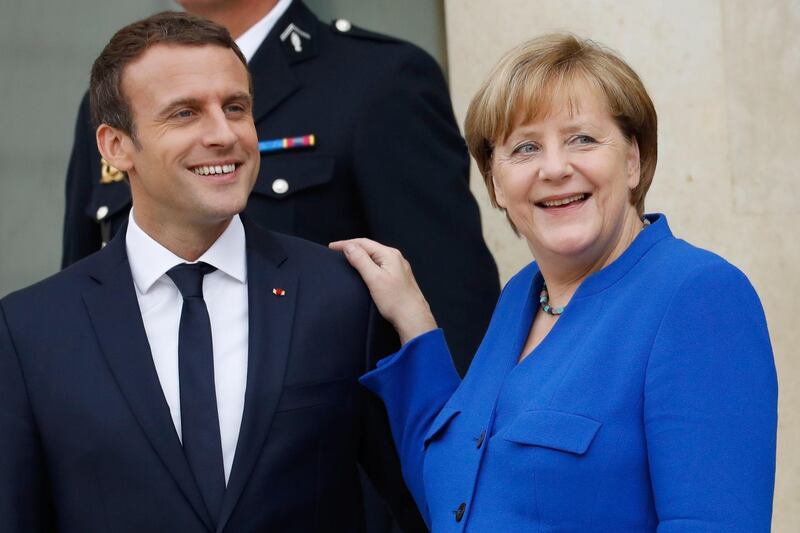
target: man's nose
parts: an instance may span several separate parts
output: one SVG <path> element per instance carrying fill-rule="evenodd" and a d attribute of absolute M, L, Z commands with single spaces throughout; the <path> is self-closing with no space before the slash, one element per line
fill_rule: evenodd
<path fill-rule="evenodd" d="M 220 109 L 208 114 L 206 122 L 206 129 L 204 133 L 204 145 L 211 147 L 227 147 L 232 145 L 238 140 L 238 136 L 225 112 Z"/>

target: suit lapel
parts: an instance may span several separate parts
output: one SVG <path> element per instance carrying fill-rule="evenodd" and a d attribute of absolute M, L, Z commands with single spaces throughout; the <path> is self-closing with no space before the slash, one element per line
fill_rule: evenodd
<path fill-rule="evenodd" d="M 272 235 L 250 222 L 246 217 L 241 216 L 245 226 L 247 246 L 249 325 L 248 368 L 244 412 L 232 470 L 229 480 L 217 531 L 222 531 L 254 470 L 262 450 L 281 394 L 289 353 L 298 287 L 298 275 L 287 262 L 285 254 Z"/>
<path fill-rule="evenodd" d="M 168 470 L 197 514 L 209 530 L 213 530 L 212 523 L 185 458 L 159 381 L 146 335 L 125 250 L 125 240 L 126 226 L 122 226 L 115 239 L 97 256 L 98 267 L 91 276 L 100 284 L 84 293 L 83 298 L 103 353 L 118 385 L 137 421 Z"/>
<path fill-rule="evenodd" d="M 292 70 L 292 65 L 315 57 L 318 50 L 318 19 L 301 1 L 296 0 L 278 21 L 250 61 L 250 69 L 253 78 L 254 98 L 254 119 L 257 124 L 267 114 L 285 99 L 301 87 L 300 83 Z M 292 43 L 291 35 L 294 30 L 301 42 L 301 51 L 297 51 Z"/>

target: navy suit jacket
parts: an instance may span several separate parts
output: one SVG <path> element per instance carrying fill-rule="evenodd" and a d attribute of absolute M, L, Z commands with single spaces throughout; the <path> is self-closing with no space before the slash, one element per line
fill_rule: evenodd
<path fill-rule="evenodd" d="M 313 243 L 268 232 L 246 220 L 250 335 L 248 372 L 243 420 L 219 526 L 213 527 L 183 452 L 159 383 L 140 314 L 125 249 L 124 230 L 106 248 L 54 276 L 0 300 L 0 386 L 5 402 L 0 414 L 0 530 L 5 533 L 58 532 L 140 532 L 362 531 L 363 515 L 357 465 L 359 461 L 388 498 L 401 522 L 411 530 L 421 523 L 402 482 L 383 410 L 355 379 L 369 367 L 372 307 L 365 287 L 341 256 Z M 284 288 L 285 296 L 273 295 L 273 288 Z"/>
<path fill-rule="evenodd" d="M 497 268 L 483 240 L 479 211 L 469 189 L 469 158 L 452 111 L 448 90 L 440 68 L 429 55 L 409 43 L 353 27 L 346 31 L 321 23 L 303 3 L 297 0 L 287 9 L 249 63 L 254 89 L 254 116 L 259 141 L 315 134 L 315 147 L 263 153 L 258 179 L 245 212 L 262 227 L 327 245 L 330 241 L 367 236 L 404 251 L 440 325 L 444 328 L 459 371 L 465 372 L 490 318 L 499 293 Z M 101 248 L 101 225 L 112 236 L 126 219 L 131 200 L 129 187 L 123 182 L 100 184 L 100 157 L 89 118 L 88 98 L 84 98 L 77 120 L 74 145 L 67 175 L 63 249 L 63 267 Z M 280 35 L 291 23 L 307 34 L 298 53 L 288 38 L 281 42 Z M 276 180 L 284 180 L 285 187 L 274 187 Z"/>

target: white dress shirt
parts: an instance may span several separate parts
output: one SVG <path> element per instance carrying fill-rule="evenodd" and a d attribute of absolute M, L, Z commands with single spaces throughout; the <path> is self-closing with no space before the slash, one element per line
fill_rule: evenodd
<path fill-rule="evenodd" d="M 277 4 L 259 21 L 252 26 L 239 37 L 235 41 L 245 57 L 248 64 L 266 37 L 273 28 L 279 18 L 281 17 L 291 4 L 292 0 L 279 0 Z"/>
<path fill-rule="evenodd" d="M 218 239 L 198 260 L 218 268 L 204 277 L 203 292 L 211 324 L 216 395 L 226 483 L 229 478 L 239 434 L 244 406 L 248 358 L 248 301 L 245 232 L 238 214 Z M 148 235 L 135 223 L 134 210 L 131 210 L 126 235 L 126 247 L 138 302 L 156 370 L 179 438 L 182 434 L 179 387 L 178 344 L 180 317 L 184 300 L 177 287 L 166 274 L 169 269 L 186 261 L 172 253 Z"/>

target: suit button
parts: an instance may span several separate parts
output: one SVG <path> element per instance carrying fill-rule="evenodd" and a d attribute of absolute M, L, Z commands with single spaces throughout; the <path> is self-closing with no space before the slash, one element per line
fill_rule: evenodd
<path fill-rule="evenodd" d="M 272 185 L 272 189 L 274 193 L 279 194 L 285 194 L 289 189 L 289 184 L 285 179 L 279 178 L 273 181 Z"/>
<path fill-rule="evenodd" d="M 455 521 L 459 523 L 462 519 L 465 511 L 466 505 L 462 502 L 454 512 L 455 516 Z"/>
<path fill-rule="evenodd" d="M 348 20 L 344 19 L 339 19 L 335 22 L 335 26 L 337 30 L 344 33 L 349 31 L 352 27 L 351 23 Z"/>
<path fill-rule="evenodd" d="M 110 209 L 106 206 L 102 206 L 97 209 L 96 214 L 96 219 L 99 221 L 103 220 L 108 214 L 109 210 Z"/>
<path fill-rule="evenodd" d="M 481 448 L 483 443 L 484 443 L 486 431 L 485 433 L 485 429 L 484 431 L 482 431 L 478 438 L 476 440 L 476 448 L 479 449 Z"/>

